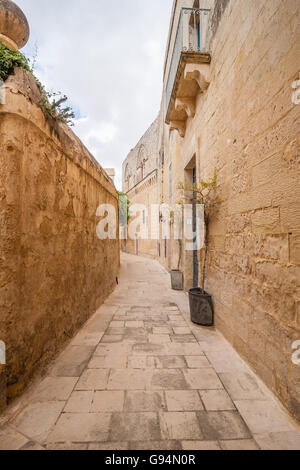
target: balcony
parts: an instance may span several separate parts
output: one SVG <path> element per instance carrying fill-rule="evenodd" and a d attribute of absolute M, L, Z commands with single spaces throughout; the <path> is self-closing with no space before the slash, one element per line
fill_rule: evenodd
<path fill-rule="evenodd" d="M 205 91 L 209 85 L 209 66 L 211 59 L 209 51 L 209 36 L 210 14 L 211 10 L 206 9 L 184 8 L 181 11 L 169 72 L 166 88 L 165 122 L 171 126 L 171 129 L 177 129 L 182 137 L 185 135 L 186 121 L 188 117 L 194 117 L 195 111 L 196 98 L 198 94 Z"/>

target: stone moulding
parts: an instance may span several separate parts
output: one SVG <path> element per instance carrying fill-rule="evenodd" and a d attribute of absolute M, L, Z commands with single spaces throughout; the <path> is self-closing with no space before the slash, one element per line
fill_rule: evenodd
<path fill-rule="evenodd" d="M 195 115 L 196 107 L 195 99 L 191 98 L 181 97 L 183 98 L 177 98 L 175 102 L 175 106 L 176 110 L 181 110 L 181 109 L 185 111 L 187 115 L 187 117 L 191 117 L 192 119 Z"/>
<path fill-rule="evenodd" d="M 130 194 L 134 193 L 137 194 L 143 191 L 157 182 L 158 174 L 158 170 L 156 169 L 150 173 L 141 181 L 127 191 L 127 194 L 130 198 Z"/>
<path fill-rule="evenodd" d="M 210 66 L 207 64 L 187 64 L 185 68 L 184 75 L 184 79 L 187 80 L 194 80 L 198 83 L 199 88 L 202 93 L 206 91 L 210 83 Z"/>
<path fill-rule="evenodd" d="M 194 80 L 197 82 L 200 92 L 200 93 L 204 93 L 208 88 L 210 83 L 210 66 L 207 64 L 187 64 L 185 68 L 184 75 L 184 80 L 187 81 Z M 194 118 L 196 110 L 196 96 L 192 97 L 178 97 L 175 102 L 175 110 L 178 111 L 184 110 L 186 114 L 187 118 Z"/>
<path fill-rule="evenodd" d="M 188 118 L 194 119 L 196 111 L 196 101 L 198 93 L 203 93 L 208 89 L 210 82 L 210 54 L 194 54 L 184 53 L 181 55 L 185 56 L 181 60 L 178 69 L 166 118 L 166 123 L 170 125 L 170 131 L 177 130 L 181 137 L 185 137 L 186 129 L 186 122 Z M 183 54 L 189 54 L 186 56 Z"/>
<path fill-rule="evenodd" d="M 0 43 L 1 43 L 13 50 L 16 51 L 18 50 L 18 47 L 16 43 L 11 39 L 5 35 L 1 34 L 0 35 Z"/>
<path fill-rule="evenodd" d="M 185 136 L 186 129 L 186 125 L 185 121 L 171 121 L 170 124 L 170 131 L 175 130 L 177 130 L 182 138 Z"/>
<path fill-rule="evenodd" d="M 17 50 L 25 46 L 29 38 L 30 31 L 28 22 L 25 16 L 22 11 L 13 1 L 9 0 L 0 0 L 0 42 L 1 42 L 15 50 Z"/>
<path fill-rule="evenodd" d="M 177 99 L 188 98 L 196 98 L 197 93 L 199 93 L 199 89 L 196 94 L 194 91 L 189 91 L 183 95 L 179 94 L 182 87 L 182 85 L 190 87 L 189 81 L 191 81 L 191 78 L 185 78 L 185 72 L 187 65 L 191 65 L 191 70 L 201 70 L 203 75 L 205 70 L 205 74 L 204 76 L 206 80 L 208 77 L 209 64 L 211 63 L 211 57 L 209 53 L 204 53 L 192 52 L 187 52 L 183 52 L 182 51 L 174 82 L 171 96 L 166 115 L 165 122 L 169 125 L 171 121 L 182 120 L 177 118 L 176 103 L 175 105 Z M 206 65 L 207 69 L 199 69 L 196 67 L 202 65 Z M 200 89 L 202 89 L 204 85 L 199 78 L 199 82 L 201 83 Z"/>

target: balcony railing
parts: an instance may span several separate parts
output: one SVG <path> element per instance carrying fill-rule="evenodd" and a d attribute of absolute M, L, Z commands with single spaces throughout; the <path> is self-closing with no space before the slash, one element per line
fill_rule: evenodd
<path fill-rule="evenodd" d="M 166 105 L 165 110 L 167 116 L 173 92 L 176 87 L 181 62 L 187 62 L 193 60 L 200 63 L 210 61 L 210 55 L 208 58 L 209 46 L 209 37 L 210 9 L 203 9 L 183 8 L 181 11 L 169 72 L 166 88 Z"/>

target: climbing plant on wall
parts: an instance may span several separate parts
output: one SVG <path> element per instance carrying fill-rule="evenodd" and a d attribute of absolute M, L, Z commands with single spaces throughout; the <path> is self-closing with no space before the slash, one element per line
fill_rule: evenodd
<path fill-rule="evenodd" d="M 119 192 L 119 211 L 120 225 L 122 226 L 126 226 L 129 221 L 130 217 L 130 202 L 126 194 L 122 192 Z"/>
<path fill-rule="evenodd" d="M 13 74 L 14 68 L 17 67 L 21 67 L 28 71 L 30 71 L 29 63 L 27 59 L 23 54 L 18 51 L 14 51 L 4 45 L 0 43 L 0 77 L 2 81 L 5 81 L 9 75 Z"/>

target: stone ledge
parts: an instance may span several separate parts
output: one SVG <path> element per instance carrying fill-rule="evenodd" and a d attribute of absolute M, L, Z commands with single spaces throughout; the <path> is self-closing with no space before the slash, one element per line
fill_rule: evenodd
<path fill-rule="evenodd" d="M 189 110 L 189 113 L 193 114 L 193 109 L 196 103 L 195 101 L 198 94 L 204 92 L 208 87 L 209 83 L 211 56 L 207 53 L 192 52 L 182 52 L 174 81 L 172 93 L 168 107 L 165 121 L 168 125 L 172 121 L 186 121 L 187 117 L 191 116 L 185 111 Z M 188 100 L 188 106 L 183 106 L 182 100 Z"/>
<path fill-rule="evenodd" d="M 14 49 L 23 48 L 28 41 L 30 32 L 29 25 L 25 16 L 21 9 L 11 0 L 0 0 L 0 30 L 2 34 L 15 44 Z"/>

